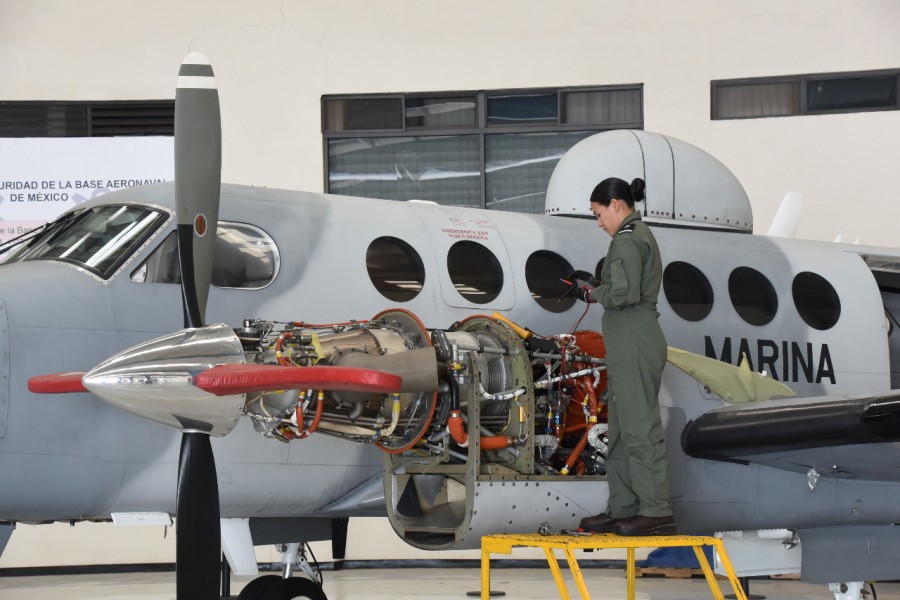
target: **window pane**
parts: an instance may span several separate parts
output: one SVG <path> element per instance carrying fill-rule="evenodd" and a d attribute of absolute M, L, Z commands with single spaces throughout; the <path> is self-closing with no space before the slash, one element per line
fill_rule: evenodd
<path fill-rule="evenodd" d="M 401 97 L 389 98 L 328 99 L 325 104 L 325 131 L 367 130 L 380 129 L 403 129 L 403 109 Z"/>
<path fill-rule="evenodd" d="M 329 141 L 329 192 L 338 194 L 398 200 L 425 199 L 448 205 L 467 206 L 480 206 L 480 154 L 478 137 L 474 135 L 460 136 L 355 138 Z"/>
<path fill-rule="evenodd" d="M 616 124 L 639 123 L 641 119 L 641 90 L 637 89 L 623 90 L 571 92 L 564 93 L 564 122 L 568 124 Z"/>
<path fill-rule="evenodd" d="M 278 249 L 271 237 L 260 229 L 246 224 L 218 222 L 218 227 L 211 284 L 221 288 L 261 289 L 273 281 L 279 270 L 280 260 Z M 173 231 L 131 275 L 132 282 L 141 283 L 181 284 L 180 266 L 177 254 L 177 239 Z"/>
<path fill-rule="evenodd" d="M 162 102 L 111 102 L 95 103 L 91 105 L 91 135 L 95 137 L 104 136 L 122 136 L 139 135 L 170 136 L 174 135 L 174 101 Z"/>
<path fill-rule="evenodd" d="M 407 98 L 406 103 L 406 126 L 411 128 L 418 127 L 441 127 L 464 126 L 476 126 L 476 102 L 474 96 L 465 97 L 447 97 Z"/>
<path fill-rule="evenodd" d="M 217 238 L 215 250 L 212 277 L 212 284 L 221 288 L 261 289 L 270 284 L 277 275 L 280 265 L 280 255 L 274 240 L 262 230 L 249 224 L 219 222 L 217 229 Z"/>
<path fill-rule="evenodd" d="M 126 206 L 108 205 L 87 209 L 80 213 L 59 220 L 57 226 L 51 225 L 40 235 L 31 241 L 13 257 L 17 260 L 46 260 L 55 259 L 76 264 L 106 279 L 110 277 L 120 265 L 124 263 L 164 220 L 164 216 L 158 211 L 139 206 Z"/>
<path fill-rule="evenodd" d="M 807 80 L 807 110 L 812 111 L 820 111 L 850 109 L 885 108 L 895 107 L 897 103 L 897 78 L 894 74 L 889 76 L 857 77 L 852 78 Z"/>
<path fill-rule="evenodd" d="M 404 241 L 397 238 L 384 236 L 373 240 L 367 249 L 366 260 L 367 271 L 373 284 L 380 293 L 391 301 L 406 302 L 416 297 L 422 289 L 425 279 L 425 270 L 422 260 L 414 248 Z"/>
<path fill-rule="evenodd" d="M 800 81 L 795 81 L 750 84 L 715 85 L 715 119 L 782 116 L 800 114 Z"/>
<path fill-rule="evenodd" d="M 545 250 L 540 250 L 531 254 L 526 262 L 526 282 L 533 298 L 542 307 L 550 312 L 559 313 L 564 312 L 573 306 L 576 300 L 573 296 L 565 294 L 570 286 L 560 281 L 572 272 L 572 267 L 563 257 L 553 252 Z"/>
<path fill-rule="evenodd" d="M 557 123 L 558 119 L 558 98 L 556 93 L 547 93 L 543 94 L 507 95 L 487 96 L 487 125 L 494 125 L 515 124 L 519 125 Z"/>
<path fill-rule="evenodd" d="M 562 132 L 558 133 L 506 134 L 487 135 L 485 140 L 486 164 L 486 208 L 493 209 L 543 214 L 547 187 L 552 172 L 562 155 L 577 142 L 596 132 Z"/>
<path fill-rule="evenodd" d="M 85 104 L 62 104 L 58 105 L 21 103 L 0 103 L 0 137 L 87 137 L 87 120 Z"/>
<path fill-rule="evenodd" d="M 778 299 L 774 288 L 768 279 L 761 273 L 749 267 L 738 267 L 730 274 L 728 284 L 730 297 L 735 309 L 744 321 L 752 325 L 760 326 L 765 325 L 772 321 L 777 311 L 778 305 Z"/>
<path fill-rule="evenodd" d="M 676 261 L 669 264 L 665 269 L 663 275 L 663 287 L 666 299 L 676 314 L 688 321 L 695 322 L 703 320 L 711 311 L 713 303 L 713 291 L 707 278 L 698 268 L 685 262 Z"/>
<path fill-rule="evenodd" d="M 792 293 L 795 305 L 802 319 L 810 326 L 816 329 L 823 330 L 829 329 L 835 325 L 840 317 L 841 309 L 840 299 L 832 285 L 820 275 L 810 272 L 801 272 L 795 278 L 792 285 Z"/>

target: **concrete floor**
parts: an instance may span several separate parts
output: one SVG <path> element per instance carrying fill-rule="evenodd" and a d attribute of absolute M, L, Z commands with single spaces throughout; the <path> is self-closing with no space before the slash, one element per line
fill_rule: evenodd
<path fill-rule="evenodd" d="M 465 600 L 466 592 L 479 590 L 481 573 L 478 568 L 407 569 L 354 569 L 324 573 L 324 590 L 330 600 L 395 600 L 404 598 Z M 145 573 L 0 577 L 0 600 L 36 600 L 51 599 L 82 600 L 99 598 L 129 600 L 175 600 L 174 573 Z M 508 599 L 551 599 L 560 597 L 549 570 L 545 568 L 506 568 L 491 570 L 492 589 L 505 592 Z M 636 580 L 636 596 L 638 600 L 695 600 L 713 597 L 704 578 L 670 579 L 658 577 L 643 577 Z M 763 594 L 769 600 L 833 600 L 833 595 L 823 586 L 796 581 L 755 579 L 750 582 L 751 594 Z M 583 571 L 588 590 L 595 599 L 624 599 L 627 595 L 624 569 L 594 568 Z M 880 583 L 876 585 L 877 600 L 900 600 L 900 583 Z M 231 592 L 235 597 L 250 578 L 234 577 Z M 569 579 L 571 597 L 578 598 L 578 591 Z M 721 581 L 723 592 L 728 593 L 727 581 Z"/>

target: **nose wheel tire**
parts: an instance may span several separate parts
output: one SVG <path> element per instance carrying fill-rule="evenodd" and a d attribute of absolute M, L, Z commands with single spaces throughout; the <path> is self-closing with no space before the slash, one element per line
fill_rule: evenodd
<path fill-rule="evenodd" d="M 274 584 L 262 598 L 262 600 L 327 600 L 326 596 L 319 584 L 306 578 L 296 577 L 297 578 L 282 579 Z"/>
<path fill-rule="evenodd" d="M 272 587 L 283 579 L 280 575 L 264 575 L 250 581 L 240 592 L 238 596 L 238 600 L 262 600 L 266 594 Z"/>

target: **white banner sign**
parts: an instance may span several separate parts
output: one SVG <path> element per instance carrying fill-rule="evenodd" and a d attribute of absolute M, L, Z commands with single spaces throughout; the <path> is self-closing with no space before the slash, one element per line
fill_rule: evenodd
<path fill-rule="evenodd" d="M 0 138 L 0 242 L 20 235 L 52 219 L 72 207 L 109 191 L 146 184 L 172 180 L 174 176 L 173 137 L 99 137 L 95 138 Z"/>

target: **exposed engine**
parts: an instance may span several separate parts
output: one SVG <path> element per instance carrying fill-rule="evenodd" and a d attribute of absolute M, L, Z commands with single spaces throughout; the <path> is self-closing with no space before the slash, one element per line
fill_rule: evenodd
<path fill-rule="evenodd" d="M 515 502 L 506 507 L 508 493 L 471 493 L 481 483 L 524 488 L 510 491 L 526 507 L 525 493 L 541 496 L 542 511 L 527 517 L 528 527 L 575 514 L 568 501 L 581 505 L 578 496 L 562 484 L 605 474 L 606 433 L 604 345 L 601 334 L 587 330 L 541 338 L 499 316 L 473 316 L 444 329 L 427 330 L 413 313 L 396 308 L 379 314 L 370 320 L 330 324 L 249 320 L 237 331 L 250 363 L 303 367 L 325 365 L 366 368 L 401 375 L 402 387 L 391 394 L 313 390 L 294 390 L 248 394 L 244 410 L 261 434 L 286 442 L 319 433 L 376 445 L 387 453 L 385 490 L 392 524 L 406 541 L 422 547 L 464 547 L 463 539 L 479 539 L 472 518 L 480 512 L 516 511 Z M 510 515 L 509 531 L 523 531 L 523 524 Z M 554 482 L 551 492 L 538 491 L 541 483 Z"/>

